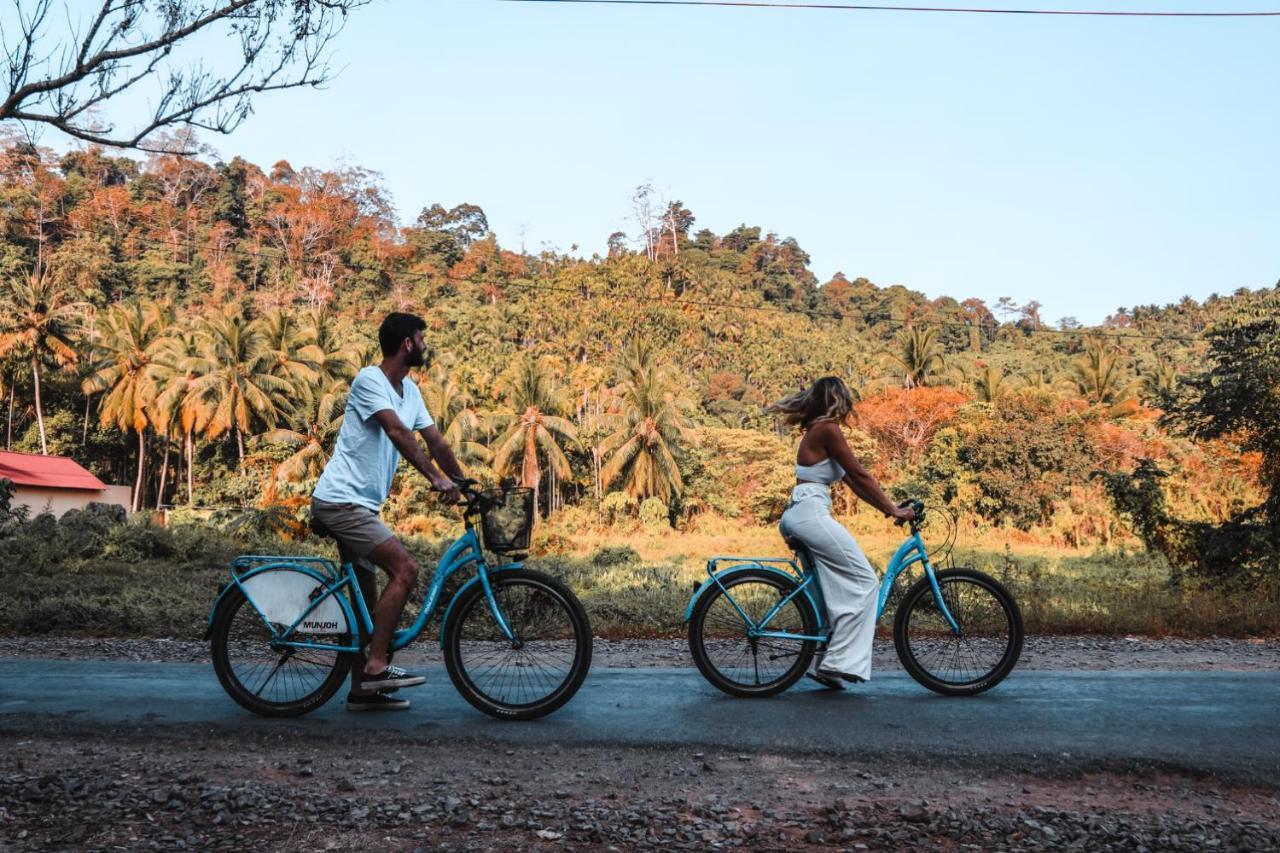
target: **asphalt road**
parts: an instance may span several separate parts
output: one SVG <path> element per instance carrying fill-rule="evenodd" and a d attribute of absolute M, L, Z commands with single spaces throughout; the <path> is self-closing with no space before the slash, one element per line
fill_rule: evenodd
<path fill-rule="evenodd" d="M 311 716 L 292 720 L 263 720 L 243 710 L 223 693 L 210 666 L 201 664 L 0 660 L 0 738 L 57 728 L 112 726 L 163 727 L 170 735 L 186 726 L 205 737 L 213 730 L 284 730 L 332 737 L 347 726 L 429 738 L 478 738 L 513 744 L 562 743 L 638 746 L 793 749 L 859 757 L 910 756 L 917 761 L 933 756 L 1032 767 L 1039 763 L 1145 763 L 1275 784 L 1280 772 L 1280 672 L 1018 672 L 984 696 L 957 700 L 933 695 L 902 674 L 889 673 L 839 694 L 819 690 L 805 682 L 777 698 L 745 701 L 720 694 L 691 669 L 593 669 L 578 696 L 554 715 L 531 723 L 499 722 L 471 708 L 454 690 L 442 668 L 429 669 L 429 684 L 401 691 L 415 703 L 404 712 L 351 715 L 343 709 L 343 692 Z"/>

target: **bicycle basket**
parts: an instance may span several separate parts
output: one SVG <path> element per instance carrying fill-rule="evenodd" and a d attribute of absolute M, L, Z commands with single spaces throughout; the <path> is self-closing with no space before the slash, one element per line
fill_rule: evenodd
<path fill-rule="evenodd" d="M 528 549 L 533 522 L 534 506 L 534 497 L 532 488 L 489 489 L 482 493 L 487 505 L 481 514 L 483 539 L 487 548 L 495 552 L 523 551 Z"/>

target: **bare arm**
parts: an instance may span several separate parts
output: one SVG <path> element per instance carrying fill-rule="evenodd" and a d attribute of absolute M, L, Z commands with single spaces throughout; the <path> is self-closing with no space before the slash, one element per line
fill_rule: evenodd
<path fill-rule="evenodd" d="M 460 478 L 465 476 L 452 451 L 447 441 L 436 425 L 433 424 L 419 431 L 426 444 L 432 459 L 436 461 L 442 470 L 450 476 Z"/>
<path fill-rule="evenodd" d="M 901 509 L 886 495 L 878 482 L 854 456 L 840 428 L 834 423 L 825 423 L 816 426 L 821 430 L 819 437 L 824 448 L 844 469 L 846 473 L 843 480 L 856 495 L 888 516 L 897 519 L 909 517 L 914 514 L 910 509 Z"/>
<path fill-rule="evenodd" d="M 417 441 L 412 433 L 402 422 L 392 409 L 384 409 L 375 413 L 374 417 L 382 427 L 394 445 L 405 459 L 425 476 L 434 487 L 444 493 L 447 500 L 452 491 L 455 501 L 457 494 L 457 487 L 439 469 Z"/>

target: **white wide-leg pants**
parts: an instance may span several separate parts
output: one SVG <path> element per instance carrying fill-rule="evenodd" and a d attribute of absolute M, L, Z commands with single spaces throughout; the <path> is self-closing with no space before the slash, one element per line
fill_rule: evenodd
<path fill-rule="evenodd" d="M 800 484 L 795 487 L 788 505 L 781 518 L 780 529 L 783 536 L 797 538 L 806 545 L 813 558 L 824 598 L 831 630 L 825 658 L 819 667 L 868 679 L 870 675 L 879 582 L 878 576 L 852 534 L 830 515 L 831 501 L 829 487 L 821 484 Z"/>

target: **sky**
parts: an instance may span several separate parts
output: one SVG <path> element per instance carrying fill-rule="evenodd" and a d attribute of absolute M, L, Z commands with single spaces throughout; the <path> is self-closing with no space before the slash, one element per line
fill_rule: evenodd
<path fill-rule="evenodd" d="M 651 183 L 658 198 L 683 201 L 703 227 L 722 234 L 743 223 L 798 240 L 820 282 L 837 272 L 941 296 L 1039 300 L 1046 322 L 1069 316 L 1095 324 L 1120 307 L 1271 286 L 1280 281 L 1280 19 L 1140 19 L 492 2 L 488 0 L 378 0 L 354 13 L 334 49 L 339 74 L 322 90 L 295 90 L 261 97 L 254 115 L 229 137 L 203 136 L 225 159 L 237 154 L 266 168 L 284 158 L 295 167 L 357 165 L 381 172 L 405 224 L 430 204 L 478 203 L 504 246 L 602 255 L 611 232 L 638 233 L 630 200 L 638 184 Z M 1280 10 L 1275 0 L 1073 0 L 1079 9 Z M 1061 4 L 1024 0 L 1008 7 L 1052 8 Z"/>

